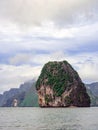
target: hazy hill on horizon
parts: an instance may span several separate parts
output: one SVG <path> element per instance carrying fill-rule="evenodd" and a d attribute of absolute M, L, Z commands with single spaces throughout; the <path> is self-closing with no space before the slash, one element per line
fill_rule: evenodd
<path fill-rule="evenodd" d="M 87 89 L 87 91 L 90 97 L 91 101 L 91 106 L 98 106 L 98 82 L 94 82 L 90 84 L 85 84 L 85 85 Z"/>
<path fill-rule="evenodd" d="M 94 82 L 90 84 L 86 84 L 87 88 L 91 90 L 94 96 L 98 96 L 98 82 Z"/>
<path fill-rule="evenodd" d="M 32 94 L 32 98 L 30 100 L 30 97 L 28 102 L 32 101 L 34 99 L 32 99 L 33 97 L 36 101 L 37 99 L 37 95 L 35 94 L 38 94 L 34 91 L 36 91 L 35 87 L 32 86 L 35 86 L 35 80 L 31 80 L 29 81 L 23 83 L 25 84 L 21 84 L 19 88 L 12 88 L 8 91 L 6 91 L 2 94 L 0 94 L 0 106 L 3 107 L 9 107 L 13 106 L 13 102 L 15 98 L 18 102 L 18 106 L 24 106 L 22 107 L 28 106 L 33 106 L 33 104 L 31 105 L 29 103 L 25 103 L 24 99 L 28 96 L 28 92 L 31 92 Z"/>

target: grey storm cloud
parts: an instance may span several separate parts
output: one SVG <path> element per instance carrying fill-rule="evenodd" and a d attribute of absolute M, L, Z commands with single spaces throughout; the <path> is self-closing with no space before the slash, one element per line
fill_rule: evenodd
<path fill-rule="evenodd" d="M 97 13 L 98 1 L 96 0 L 0 0 L 0 19 L 6 19 L 10 21 L 18 23 L 18 24 L 30 26 L 33 25 L 40 25 L 45 22 L 53 22 L 54 24 L 61 25 L 68 25 L 90 21 L 94 19 L 97 19 Z"/>

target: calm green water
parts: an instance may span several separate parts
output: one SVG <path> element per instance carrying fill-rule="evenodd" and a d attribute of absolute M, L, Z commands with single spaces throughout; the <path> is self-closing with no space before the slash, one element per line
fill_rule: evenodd
<path fill-rule="evenodd" d="M 98 130 L 98 109 L 97 107 L 95 108 L 0 108 L 0 130 Z"/>

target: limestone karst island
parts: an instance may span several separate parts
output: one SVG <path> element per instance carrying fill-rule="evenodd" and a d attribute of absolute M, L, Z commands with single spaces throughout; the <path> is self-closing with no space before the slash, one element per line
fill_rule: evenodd
<path fill-rule="evenodd" d="M 89 107 L 90 105 L 90 98 L 87 93 L 86 90 L 84 83 L 81 80 L 78 74 L 73 68 L 67 61 L 58 62 L 54 61 L 55 62 L 49 62 L 46 64 L 45 64 L 37 81 L 36 86 L 37 91 L 38 95 L 39 106 L 42 107 L 73 107 L 71 106 L 78 107 Z"/>

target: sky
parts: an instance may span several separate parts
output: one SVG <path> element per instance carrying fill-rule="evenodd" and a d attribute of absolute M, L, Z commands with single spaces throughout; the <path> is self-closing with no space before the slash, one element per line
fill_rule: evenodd
<path fill-rule="evenodd" d="M 43 65 L 49 61 L 60 61 L 67 60 L 74 68 L 79 74 L 84 83 L 98 82 L 98 72 L 97 74 L 98 68 L 98 0 L 0 0 L 0 94 L 7 90 L 11 88 L 15 88 L 24 82 L 32 79 L 36 79 L 40 74 Z"/>

